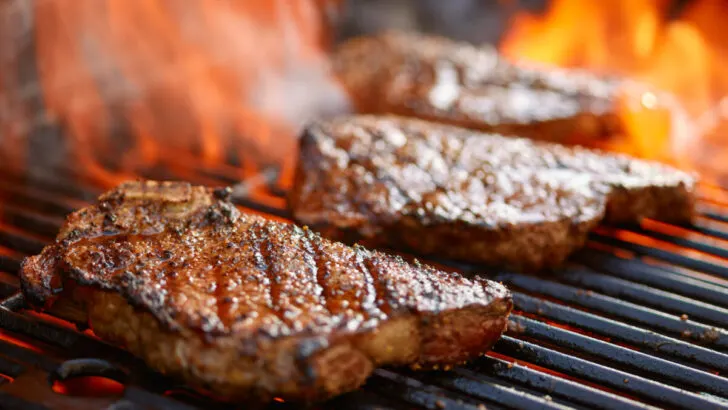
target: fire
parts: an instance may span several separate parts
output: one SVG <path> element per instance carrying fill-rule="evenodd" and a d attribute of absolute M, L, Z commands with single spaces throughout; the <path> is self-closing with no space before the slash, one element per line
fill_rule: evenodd
<path fill-rule="evenodd" d="M 125 389 L 124 385 L 116 381 L 104 377 L 90 376 L 80 376 L 61 381 L 58 380 L 54 381 L 51 387 L 55 393 L 72 396 L 89 397 L 98 397 L 121 396 Z"/>
<path fill-rule="evenodd" d="M 187 157 L 202 158 L 205 165 L 222 164 L 234 156 L 243 164 L 239 169 L 254 173 L 263 165 L 278 165 L 289 170 L 298 126 L 341 94 L 326 68 L 327 29 L 326 16 L 337 0 L 250 0 L 246 1 L 184 0 L 151 1 L 141 0 L 44 0 L 32 2 L 12 0 L 0 4 L 0 34 L 16 34 L 0 38 L 2 67 L 25 70 L 20 41 L 32 39 L 32 63 L 39 79 L 29 88 L 11 75 L 0 76 L 0 127 L 2 149 L 11 159 L 30 158 L 33 150 L 12 137 L 30 133 L 39 122 L 60 125 L 66 138 L 57 150 L 71 152 L 64 162 L 78 164 L 109 185 L 132 176 L 137 170 L 156 165 L 188 167 Z M 32 97 L 41 98 L 43 109 L 32 110 Z M 45 112 L 38 118 L 20 114 Z"/>
<path fill-rule="evenodd" d="M 680 161 L 685 165 L 698 166 L 702 171 L 725 168 L 718 158 L 728 159 L 728 145 L 717 136 L 728 126 L 728 71 L 724 69 L 728 56 L 728 43 L 724 42 L 721 28 L 724 17 L 728 16 L 728 3 L 722 0 L 695 0 L 682 10 L 671 10 L 673 2 L 658 0 L 623 0 L 605 1 L 553 0 L 543 15 L 517 13 L 500 48 L 505 55 L 514 60 L 567 67 L 580 67 L 604 74 L 622 76 L 670 93 L 676 100 L 666 100 L 667 111 L 651 109 L 662 100 L 652 93 L 641 93 L 636 99 L 628 93 L 618 109 L 627 137 L 627 144 L 611 147 L 647 157 Z"/>

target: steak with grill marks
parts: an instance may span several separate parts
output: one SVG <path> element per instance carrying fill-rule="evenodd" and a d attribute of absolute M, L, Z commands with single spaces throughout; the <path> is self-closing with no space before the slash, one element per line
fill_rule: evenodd
<path fill-rule="evenodd" d="M 378 365 L 451 365 L 484 353 L 500 337 L 513 304 L 505 286 L 480 278 L 468 278 L 365 249 L 328 241 L 309 230 L 241 212 L 225 198 L 229 191 L 213 190 L 180 182 L 128 182 L 101 196 L 98 203 L 70 214 L 56 241 L 23 263 L 21 274 L 22 289 L 31 306 L 58 312 L 81 311 L 67 316 L 75 320 L 86 320 L 99 337 L 125 346 L 156 370 L 185 379 L 189 384 L 229 399 L 268 400 L 275 396 L 290 400 L 323 399 L 358 387 Z"/>
<path fill-rule="evenodd" d="M 404 117 L 360 115 L 317 122 L 307 128 L 302 138 L 300 158 L 289 203 L 296 220 L 331 237 L 347 241 L 364 240 L 372 246 L 400 247 L 421 253 L 526 270 L 536 270 L 560 265 L 570 253 L 584 244 L 588 232 L 601 221 L 616 223 L 633 222 L 646 218 L 675 222 L 689 221 L 693 213 L 693 193 L 695 180 L 692 175 L 662 164 L 581 148 L 484 133 Z"/>
<path fill-rule="evenodd" d="M 545 67 L 527 68 L 508 62 L 494 48 L 482 47 L 434 36 L 395 32 L 351 39 L 340 46 L 333 56 L 333 67 L 359 114 L 392 114 L 416 117 L 485 131 L 562 143 L 578 143 L 600 148 L 612 137 L 623 129 L 617 113 L 618 99 L 630 95 L 640 96 L 646 87 L 619 80 L 596 76 L 581 70 Z M 653 109 L 659 109 L 672 100 L 662 95 Z"/>

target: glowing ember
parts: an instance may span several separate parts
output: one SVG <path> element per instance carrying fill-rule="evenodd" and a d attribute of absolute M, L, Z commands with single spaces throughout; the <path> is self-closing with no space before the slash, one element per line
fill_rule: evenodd
<path fill-rule="evenodd" d="M 124 385 L 116 381 L 107 378 L 94 376 L 81 376 L 62 381 L 54 381 L 52 385 L 52 389 L 55 393 L 72 396 L 94 397 L 121 396 L 125 389 Z"/>
<path fill-rule="evenodd" d="M 48 116 L 39 120 L 61 124 L 69 138 L 63 146 L 72 153 L 71 160 L 92 171 L 98 179 L 110 183 L 129 176 L 137 169 L 161 163 L 166 166 L 182 162 L 191 155 L 204 158 L 207 164 L 221 163 L 233 154 L 244 159 L 253 159 L 256 165 L 267 164 L 289 165 L 283 161 L 294 159 L 296 128 L 337 97 L 339 90 L 327 74 L 325 50 L 327 39 L 326 13 L 336 0 L 160 1 L 89 0 L 72 1 L 48 0 L 33 2 L 12 0 L 0 6 L 0 22 L 14 12 L 17 19 L 5 29 L 28 30 L 33 42 L 41 95 Z M 27 131 L 16 122 L 24 119 L 17 110 L 4 119 L 0 97 L 0 123 L 17 135 Z M 8 82 L 9 76 L 0 79 L 0 90 L 11 103 L 25 102 L 15 84 Z M 25 156 L 7 137 L 2 142 L 14 148 L 13 158 Z M 16 36 L 0 40 L 12 42 L 4 49 L 19 50 Z M 245 166 L 244 170 L 257 171 L 257 167 Z M 28 27 L 21 27 L 23 21 L 30 21 Z"/>
<path fill-rule="evenodd" d="M 12 335 L 5 331 L 0 331 L 0 340 L 8 342 L 15 345 L 19 346 L 37 353 L 42 353 L 41 349 L 17 337 Z"/>
<path fill-rule="evenodd" d="M 586 68 L 603 74 L 618 75 L 645 83 L 675 95 L 684 111 L 668 101 L 669 112 L 651 109 L 664 102 L 653 93 L 643 93 L 636 98 L 630 96 L 622 106 L 620 116 L 629 139 L 628 145 L 612 147 L 648 157 L 686 161 L 702 170 L 726 170 L 723 161 L 728 158 L 728 145 L 715 137 L 727 124 L 722 124 L 728 111 L 728 73 L 725 69 L 728 49 L 722 35 L 721 25 L 728 12 L 728 3 L 722 0 L 696 0 L 675 18 L 668 18 L 670 2 L 657 0 L 625 0 L 603 1 L 553 0 L 544 15 L 517 14 L 502 44 L 502 52 L 511 59 L 571 67 Z M 724 155 L 716 155 L 716 149 Z"/>

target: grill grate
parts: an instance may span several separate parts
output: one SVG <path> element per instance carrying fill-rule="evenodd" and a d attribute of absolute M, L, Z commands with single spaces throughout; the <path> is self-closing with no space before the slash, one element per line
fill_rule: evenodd
<path fill-rule="evenodd" d="M 514 290 L 515 310 L 507 333 L 487 356 L 449 372 L 417 372 L 399 369 L 378 369 L 363 389 L 322 404 L 324 408 L 389 408 L 470 409 L 528 408 L 551 409 L 576 408 L 626 409 L 667 408 L 728 408 L 728 300 L 728 224 L 728 209 L 711 202 L 693 227 L 677 227 L 649 222 L 640 227 L 617 229 L 603 228 L 591 236 L 588 248 L 576 255 L 563 271 L 540 277 L 504 272 L 493 275 Z M 0 171 L 0 305 L 0 408 L 157 408 L 181 409 L 210 408 L 211 401 L 147 369 L 139 360 L 54 317 L 19 310 L 17 270 L 23 257 L 37 252 L 56 235 L 65 214 L 92 200 L 104 189 L 87 176 L 65 171 L 27 177 L 8 170 Z M 235 186 L 235 201 L 243 208 L 287 219 L 284 196 L 272 168 Z M 49 382 L 80 375 L 102 375 L 127 385 L 122 397 L 73 397 L 52 392 Z M 184 178 L 198 183 L 235 184 L 236 173 L 223 168 L 201 169 L 196 163 L 181 165 Z M 438 260 L 434 262 L 467 272 L 479 271 L 477 267 Z M 174 178 L 167 169 L 164 175 L 150 171 L 144 178 Z M 286 404 L 274 403 L 273 408 L 288 408 Z"/>

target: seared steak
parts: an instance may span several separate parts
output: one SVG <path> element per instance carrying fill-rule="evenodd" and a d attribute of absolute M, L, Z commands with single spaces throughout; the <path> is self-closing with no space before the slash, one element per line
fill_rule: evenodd
<path fill-rule="evenodd" d="M 507 61 L 493 48 L 481 47 L 432 36 L 390 32 L 374 36 L 355 38 L 341 45 L 333 56 L 334 68 L 344 87 L 348 92 L 358 113 L 373 114 L 393 114 L 417 117 L 485 131 L 564 143 L 576 142 L 598 147 L 603 145 L 606 138 L 619 132 L 622 127 L 616 113 L 616 106 L 622 82 L 573 69 L 543 68 L 523 68 Z M 635 85 L 631 88 L 643 89 Z"/>
<path fill-rule="evenodd" d="M 528 270 L 559 265 L 572 251 L 584 244 L 588 231 L 604 220 L 615 223 L 639 221 L 643 217 L 677 222 L 690 220 L 693 212 L 694 176 L 664 165 L 588 149 L 482 133 L 421 120 L 390 116 L 379 117 L 362 115 L 319 122 L 309 126 L 302 137 L 300 159 L 289 201 L 296 220 L 322 232 L 327 236 L 347 241 L 364 239 L 374 246 L 404 247 L 421 253 Z"/>
<path fill-rule="evenodd" d="M 350 247 L 323 239 L 307 229 L 242 213 L 225 199 L 226 193 L 184 183 L 128 182 L 101 196 L 97 204 L 70 214 L 56 241 L 37 256 L 26 259 L 21 270 L 22 287 L 28 301 L 39 310 L 75 303 L 99 337 L 122 345 L 146 361 L 153 369 L 183 378 L 192 385 L 230 399 L 268 400 L 274 396 L 295 400 L 323 399 L 358 387 L 378 365 L 450 365 L 486 352 L 503 331 L 513 303 L 505 286 L 483 279 L 470 279 L 359 247 Z"/>

